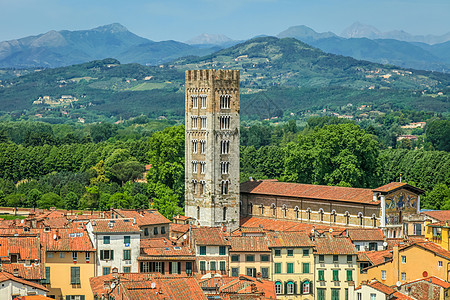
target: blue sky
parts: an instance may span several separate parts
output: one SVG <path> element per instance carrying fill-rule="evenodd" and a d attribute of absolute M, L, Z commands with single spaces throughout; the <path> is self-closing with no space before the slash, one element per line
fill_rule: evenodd
<path fill-rule="evenodd" d="M 381 31 L 401 29 L 414 34 L 443 34 L 450 31 L 450 0 L 128 0 L 0 0 L 0 41 L 14 39 L 46 32 L 50 30 L 82 30 L 117 22 L 122 24 L 134 33 L 149 39 L 157 41 L 170 39 L 184 41 L 203 33 L 224 34 L 233 39 L 245 39 L 262 34 L 275 35 L 291 26 L 306 25 L 319 32 L 332 31 L 339 34 L 348 26 L 357 21 L 377 27 Z"/>

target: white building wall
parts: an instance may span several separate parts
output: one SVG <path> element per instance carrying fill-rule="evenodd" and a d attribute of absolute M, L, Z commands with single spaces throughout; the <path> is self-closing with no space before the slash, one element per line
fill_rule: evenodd
<path fill-rule="evenodd" d="M 16 282 L 12 280 L 8 280 L 6 281 L 1 283 L 0 286 L 0 299 L 12 299 L 12 296 L 14 296 L 41 295 L 46 296 L 46 292 L 42 290 Z"/>

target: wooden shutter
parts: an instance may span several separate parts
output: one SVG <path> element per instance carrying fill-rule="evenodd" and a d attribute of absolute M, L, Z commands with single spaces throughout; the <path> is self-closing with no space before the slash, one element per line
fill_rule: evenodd
<path fill-rule="evenodd" d="M 297 282 L 294 282 L 294 294 L 297 294 Z"/>
<path fill-rule="evenodd" d="M 172 274 L 172 262 L 169 262 L 169 274 Z"/>
<path fill-rule="evenodd" d="M 71 284 L 75 284 L 75 271 L 74 267 L 71 267 Z"/>
<path fill-rule="evenodd" d="M 104 250 L 100 250 L 100 259 L 103 260 L 104 258 Z"/>
<path fill-rule="evenodd" d="M 285 282 L 284 285 L 284 294 L 287 294 L 287 288 L 288 282 Z"/>
<path fill-rule="evenodd" d="M 110 260 L 114 260 L 114 250 L 110 250 Z"/>
<path fill-rule="evenodd" d="M 177 262 L 178 266 L 178 274 L 181 274 L 181 262 Z"/>
<path fill-rule="evenodd" d="M 310 287 L 310 292 L 309 290 L 310 294 L 313 294 L 313 284 L 312 279 L 309 283 Z"/>

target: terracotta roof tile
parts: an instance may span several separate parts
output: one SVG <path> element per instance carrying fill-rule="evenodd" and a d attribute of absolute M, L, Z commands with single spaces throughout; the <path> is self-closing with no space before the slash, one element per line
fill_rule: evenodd
<path fill-rule="evenodd" d="M 40 255 L 39 251 L 40 247 L 40 241 L 38 236 L 18 235 L 20 236 L 4 236 L 0 237 L 0 260 L 9 260 L 9 254 L 19 254 L 19 260 L 40 260 Z"/>
<path fill-rule="evenodd" d="M 188 231 L 190 225 L 188 224 L 178 224 L 170 223 L 170 230 L 171 232 L 184 233 Z"/>
<path fill-rule="evenodd" d="M 8 280 L 12 280 L 19 283 L 33 287 L 48 292 L 49 290 L 45 287 L 41 285 L 34 282 L 28 281 L 21 278 L 16 277 L 13 275 L 9 273 L 4 271 L 0 271 L 0 282 L 3 282 Z"/>
<path fill-rule="evenodd" d="M 357 254 L 364 253 L 367 260 L 371 262 L 373 265 L 377 265 L 382 263 L 386 261 L 387 259 L 391 259 L 392 257 L 392 251 L 390 250 L 384 250 L 380 251 L 372 251 L 360 252 Z"/>
<path fill-rule="evenodd" d="M 437 211 L 422 211 L 421 213 L 434 219 L 436 219 L 440 221 L 445 221 L 450 220 L 450 210 L 439 210 Z"/>
<path fill-rule="evenodd" d="M 276 247 L 313 247 L 314 245 L 307 234 L 304 232 L 268 232 L 267 235 L 270 242 L 269 248 Z"/>
<path fill-rule="evenodd" d="M 413 190 L 417 193 L 421 194 L 425 192 L 424 191 L 416 187 L 415 187 L 403 182 L 392 182 L 377 188 L 373 190 L 373 192 L 388 193 L 396 190 L 401 188 L 405 188 Z"/>
<path fill-rule="evenodd" d="M 250 276 L 240 275 L 239 277 L 232 280 L 219 287 L 219 293 L 222 299 L 229 299 L 224 296 L 228 295 L 226 294 L 234 296 L 230 299 L 247 299 L 245 296 L 249 297 L 248 299 L 276 299 L 275 286 L 273 281 L 263 280 L 259 280 Z"/>
<path fill-rule="evenodd" d="M 3 264 L 0 269 L 1 269 L 9 273 L 14 274 L 14 270 L 18 269 L 18 277 L 20 277 L 29 280 L 36 280 L 45 279 L 45 275 L 44 264 L 42 263 L 38 264 L 34 264 L 34 263 L 29 266 L 26 266 L 22 263 L 11 263 L 7 264 Z"/>
<path fill-rule="evenodd" d="M 383 241 L 384 239 L 384 234 L 383 234 L 381 229 L 348 229 L 348 234 L 351 240 L 354 241 Z"/>
<path fill-rule="evenodd" d="M 329 186 L 294 183 L 262 180 L 258 181 L 248 181 L 240 184 L 240 189 L 241 193 L 246 193 L 268 195 L 272 195 L 303 198 L 314 199 L 322 199 L 347 202 L 363 203 L 377 205 L 381 202 L 377 201 L 373 201 L 373 191 L 370 189 Z"/>
<path fill-rule="evenodd" d="M 241 236 L 232 236 L 228 238 L 231 243 L 231 247 L 230 252 L 270 252 L 269 245 L 269 240 L 267 237 Z"/>
<path fill-rule="evenodd" d="M 191 231 L 192 238 L 196 245 L 215 245 L 219 246 L 221 245 L 226 246 L 230 245 L 230 242 L 225 239 L 225 237 L 224 233 L 221 228 L 207 227 L 199 227 L 195 228 L 192 228 Z"/>
<path fill-rule="evenodd" d="M 390 295 L 396 292 L 394 289 L 376 280 L 372 280 L 371 282 L 367 284 L 369 286 L 387 295 Z"/>
<path fill-rule="evenodd" d="M 324 234 L 324 237 L 318 237 L 314 239 L 314 243 L 317 248 L 317 254 L 323 254 L 346 255 L 352 255 L 352 254 L 356 255 L 358 254 L 354 246 L 349 238 L 341 236 L 334 236 L 331 234 Z"/>
<path fill-rule="evenodd" d="M 152 239 L 142 239 L 140 244 L 141 250 L 141 254 L 138 260 L 148 260 L 175 259 L 180 260 L 181 258 L 190 260 L 195 259 L 195 256 L 190 250 L 187 246 L 181 246 L 175 245 L 169 240 L 165 238 L 154 238 Z M 148 255 L 150 257 L 144 257 Z"/>
<path fill-rule="evenodd" d="M 91 252 L 95 250 L 90 240 L 87 232 L 83 229 L 75 229 L 65 229 L 51 230 L 50 232 L 46 232 L 42 231 L 42 241 L 47 251 L 87 251 Z"/>
<path fill-rule="evenodd" d="M 443 280 L 435 276 L 428 276 L 430 277 L 422 278 L 404 283 L 403 285 L 408 285 L 412 283 L 423 281 L 431 282 L 431 283 L 446 289 L 450 288 L 450 283 Z"/>
<path fill-rule="evenodd" d="M 116 209 L 112 211 L 115 212 L 124 218 L 135 218 L 136 222 L 139 227 L 142 226 L 149 225 L 168 224 L 171 222 L 162 215 L 155 209 L 139 210 Z"/>
<path fill-rule="evenodd" d="M 115 233 L 113 232 L 120 233 L 129 232 L 136 233 L 140 233 L 139 227 L 135 224 L 133 224 L 133 219 L 96 219 L 91 221 L 92 226 L 94 232 L 101 233 Z"/>

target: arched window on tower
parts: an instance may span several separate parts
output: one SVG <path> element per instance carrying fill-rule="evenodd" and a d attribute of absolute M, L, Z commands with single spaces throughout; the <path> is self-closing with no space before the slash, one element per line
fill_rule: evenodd
<path fill-rule="evenodd" d="M 197 220 L 200 220 L 200 208 L 201 207 L 197 206 Z"/>
<path fill-rule="evenodd" d="M 359 221 L 359 225 L 361 226 L 365 225 L 363 223 L 363 214 L 364 213 L 360 212 L 358 214 Z"/>
<path fill-rule="evenodd" d="M 375 229 L 377 226 L 377 222 L 376 224 L 377 220 L 376 216 L 374 213 L 372 216 L 372 225 Z"/>
<path fill-rule="evenodd" d="M 223 210 L 223 220 L 226 221 L 227 219 L 227 207 L 224 207 Z"/>
<path fill-rule="evenodd" d="M 276 206 L 273 202 L 271 206 L 272 211 L 272 215 L 275 216 L 276 216 Z"/>
<path fill-rule="evenodd" d="M 320 207 L 319 212 L 320 221 L 323 222 L 324 212 L 325 211 L 321 208 Z"/>
<path fill-rule="evenodd" d="M 349 225 L 350 221 L 350 216 L 348 211 L 347 210 L 344 214 L 346 221 L 346 225 Z"/>
<path fill-rule="evenodd" d="M 282 208 L 283 212 L 283 217 L 286 218 L 287 216 L 287 206 L 284 204 Z"/>
<path fill-rule="evenodd" d="M 261 216 L 264 215 L 264 205 L 262 204 L 259 206 L 260 210 L 260 214 Z"/>
<path fill-rule="evenodd" d="M 307 213 L 307 218 L 309 222 L 311 219 L 311 209 L 309 208 L 308 207 L 306 211 Z"/>
<path fill-rule="evenodd" d="M 300 211 L 298 206 L 297 206 L 294 208 L 296 219 L 299 219 Z"/>
<path fill-rule="evenodd" d="M 253 214 L 253 203 L 250 202 L 248 205 L 248 214 L 251 215 Z"/>
<path fill-rule="evenodd" d="M 332 223 L 336 223 L 336 218 L 337 214 L 335 210 L 332 210 L 331 215 L 331 221 Z"/>

